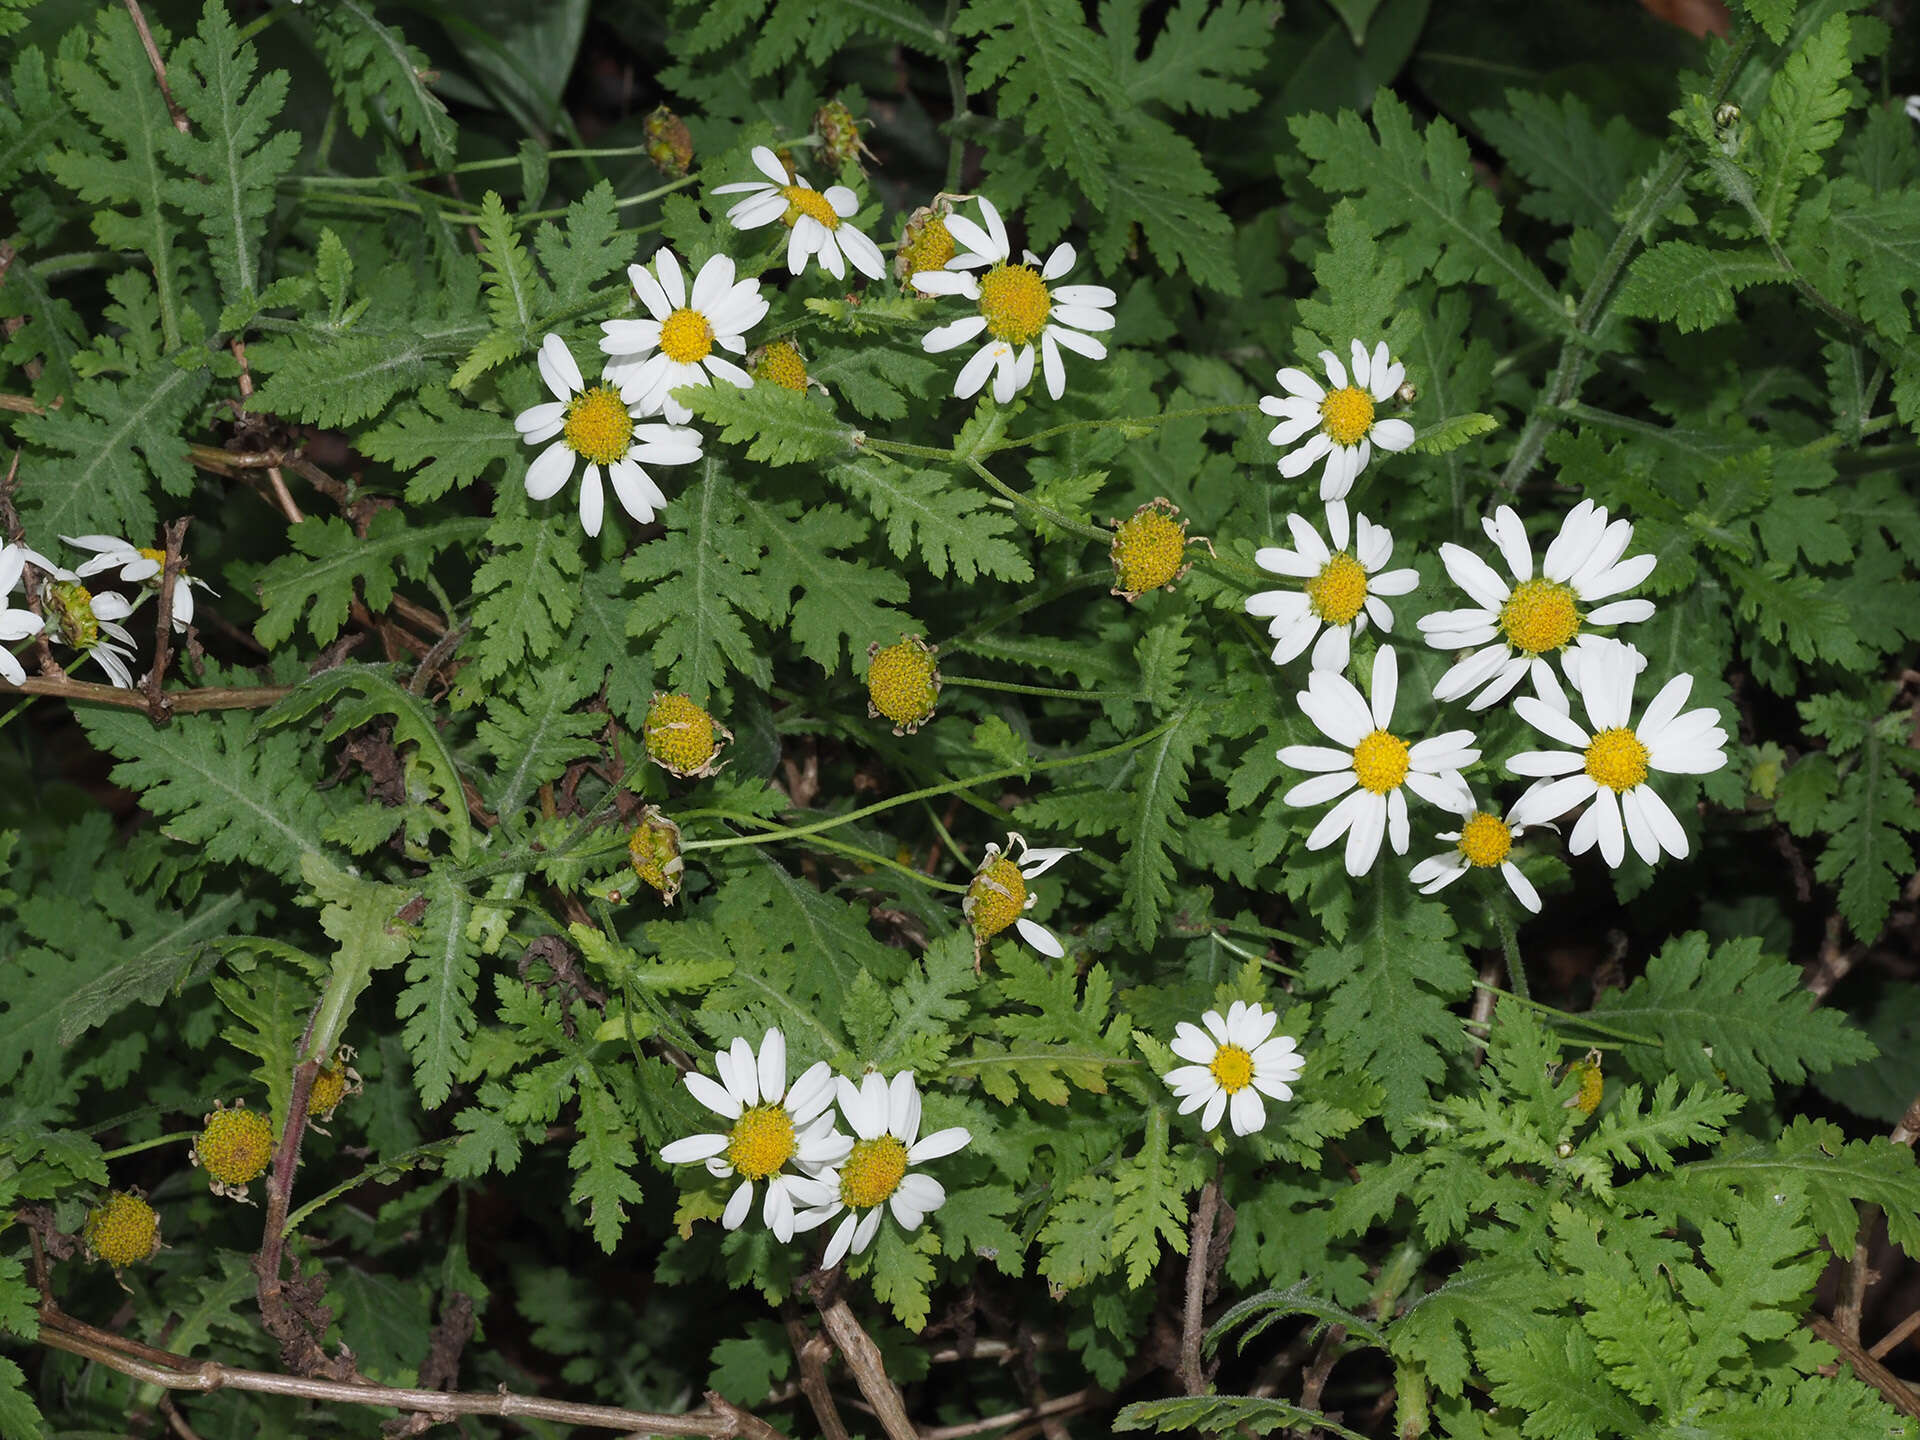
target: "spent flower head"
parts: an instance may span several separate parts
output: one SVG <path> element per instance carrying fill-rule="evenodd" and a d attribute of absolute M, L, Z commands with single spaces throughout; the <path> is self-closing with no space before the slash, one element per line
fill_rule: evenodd
<path fill-rule="evenodd" d="M 933 717 L 942 683 L 936 663 L 937 648 L 929 645 L 919 635 L 903 635 L 900 641 L 884 648 L 876 642 L 870 645 L 867 679 L 870 718 L 884 718 L 892 723 L 896 735 L 911 734 Z"/>
<path fill-rule="evenodd" d="M 1178 518 L 1181 510 L 1163 497 L 1157 497 L 1137 508 L 1133 515 L 1113 523 L 1114 534 L 1108 553 L 1116 577 L 1111 593 L 1131 603 L 1146 592 L 1171 587 L 1191 568 L 1186 560 L 1187 524 Z"/>
<path fill-rule="evenodd" d="M 1004 853 L 1000 845 L 991 841 L 962 901 L 962 911 L 974 934 L 977 966 L 983 946 L 1011 926 L 1035 949 L 1054 959 L 1066 953 L 1059 940 L 1045 927 L 1025 918 L 1024 912 L 1037 902 L 1027 883 L 1070 854 L 1077 853 L 1078 847 L 1032 848 L 1018 832 L 1009 832 Z"/>
<path fill-rule="evenodd" d="M 81 1231 L 81 1239 L 88 1254 L 118 1270 L 151 1258 L 161 1247 L 159 1219 L 155 1210 L 139 1192 L 117 1190 L 88 1212 Z"/>
<path fill-rule="evenodd" d="M 204 1118 L 202 1130 L 195 1139 L 191 1153 L 192 1163 L 206 1170 L 213 1193 L 249 1204 L 247 1185 L 265 1171 L 271 1161 L 276 1137 L 266 1115 L 246 1108 L 245 1100 L 237 1100 L 231 1109 L 216 1099 L 214 1109 Z"/>
<path fill-rule="evenodd" d="M 719 771 L 718 757 L 725 743 L 733 739 L 732 733 L 686 695 L 656 692 L 644 719 L 642 733 L 647 756 L 660 767 L 681 778 L 703 778 Z"/>

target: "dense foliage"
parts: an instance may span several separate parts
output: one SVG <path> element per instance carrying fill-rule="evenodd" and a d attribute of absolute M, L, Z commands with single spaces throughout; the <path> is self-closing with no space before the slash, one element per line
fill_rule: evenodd
<path fill-rule="evenodd" d="M 106 2 L 0 0 L 0 698 L 0 1436 L 502 1433 L 1093 1435 L 1122 1430 L 1552 1439 L 1914 1436 L 1910 1365 L 1867 1349 L 1911 1308 L 1920 1223 L 1915 856 L 1920 390 L 1920 31 L 1905 0 L 1737 0 L 1703 39 L 1622 0 L 1430 6 L 1426 0 L 902 0 Z"/>

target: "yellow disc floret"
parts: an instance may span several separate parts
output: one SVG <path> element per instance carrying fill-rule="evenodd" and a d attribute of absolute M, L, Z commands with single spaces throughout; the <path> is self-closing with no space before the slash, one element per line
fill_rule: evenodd
<path fill-rule="evenodd" d="M 1575 594 L 1567 585 L 1537 577 L 1519 584 L 1501 607 L 1499 623 L 1509 642 L 1517 650 L 1530 656 L 1563 649 L 1579 633 L 1581 621 Z"/>
<path fill-rule="evenodd" d="M 957 252 L 957 247 L 944 221 L 944 212 L 924 206 L 910 218 L 905 227 L 896 253 L 895 272 L 901 284 L 910 286 L 910 277 L 917 272 L 942 270 Z"/>
<path fill-rule="evenodd" d="M 265 1115 L 245 1108 L 243 1102 L 230 1109 L 217 1106 L 207 1119 L 194 1145 L 193 1162 L 205 1168 L 218 1193 L 244 1192 L 244 1187 L 267 1169 L 272 1157 L 274 1142 L 273 1128 Z"/>
<path fill-rule="evenodd" d="M 872 1139 L 856 1141 L 841 1169 L 841 1201 L 851 1209 L 868 1209 L 882 1204 L 894 1194 L 905 1175 L 908 1161 L 906 1144 L 891 1134 L 883 1134 Z"/>
<path fill-rule="evenodd" d="M 144 1199 L 134 1193 L 115 1191 L 101 1204 L 89 1212 L 82 1230 L 82 1238 L 89 1254 L 117 1269 L 147 1260 L 160 1248 L 158 1213 Z"/>
<path fill-rule="evenodd" d="M 1179 509 L 1163 498 L 1155 498 L 1117 526 L 1109 551 L 1116 578 L 1114 593 L 1130 601 L 1147 592 L 1171 585 L 1187 568 L 1184 563 L 1187 540 L 1185 522 L 1176 519 Z"/>
<path fill-rule="evenodd" d="M 1328 393 L 1321 402 L 1322 428 L 1333 442 L 1344 447 L 1356 446 L 1369 432 L 1373 423 L 1375 408 L 1373 398 L 1364 389 L 1348 386 Z"/>
<path fill-rule="evenodd" d="M 1595 735 L 1585 753 L 1585 773 L 1599 784 L 1619 792 L 1627 791 L 1645 782 L 1648 774 L 1649 750 L 1629 728 L 1614 728 L 1601 731 Z"/>
<path fill-rule="evenodd" d="M 672 904 L 680 888 L 684 865 L 680 850 L 681 833 L 677 825 L 653 807 L 646 807 L 628 844 L 631 865 L 637 877 L 661 893 L 664 902 Z"/>
<path fill-rule="evenodd" d="M 730 732 L 717 725 L 712 716 L 685 695 L 656 694 L 642 726 L 647 756 L 671 773 L 687 779 L 712 774 L 718 768 L 713 763 L 720 750 L 723 738 L 730 738 Z"/>
<path fill-rule="evenodd" d="M 726 1158 L 738 1173 L 747 1179 L 757 1181 L 777 1173 L 796 1152 L 795 1128 L 791 1117 L 782 1105 L 773 1104 L 749 1107 L 734 1124 L 729 1134 Z"/>
<path fill-rule="evenodd" d="M 164 550 L 157 548 L 137 547 L 137 553 L 154 564 L 164 567 L 166 558 Z"/>
<path fill-rule="evenodd" d="M 782 219 L 790 227 L 803 215 L 809 216 L 830 230 L 837 229 L 842 221 L 824 194 L 807 186 L 792 184 L 781 187 L 781 192 L 789 203 Z"/>
<path fill-rule="evenodd" d="M 933 716 L 941 682 L 935 663 L 936 651 L 917 636 L 903 636 L 901 641 L 888 647 L 871 646 L 867 680 L 870 716 L 891 721 L 897 734 L 911 733 Z"/>
<path fill-rule="evenodd" d="M 1480 812 L 1468 818 L 1462 827 L 1458 847 L 1463 857 L 1474 867 L 1489 868 L 1498 866 L 1506 860 L 1512 848 L 1512 831 L 1504 820 L 1492 813 Z"/>
<path fill-rule="evenodd" d="M 1307 582 L 1305 589 L 1312 615 L 1330 625 L 1341 626 L 1351 624 L 1361 611 L 1368 594 L 1366 570 L 1350 552 L 1342 551 L 1331 556 L 1319 574 Z"/>
<path fill-rule="evenodd" d="M 1579 1110 L 1582 1115 L 1591 1116 L 1597 1108 L 1603 1096 L 1604 1080 L 1598 1052 L 1590 1052 L 1589 1057 L 1571 1062 L 1567 1070 L 1578 1079 L 1578 1090 L 1568 1101 L 1566 1107 Z"/>
<path fill-rule="evenodd" d="M 673 310 L 661 325 L 660 350 L 677 363 L 690 364 L 704 360 L 713 350 L 714 330 L 704 315 L 690 307 Z"/>
<path fill-rule="evenodd" d="M 1001 933 L 1019 917 L 1026 907 L 1028 895 L 1025 879 L 1016 865 L 1004 855 L 994 855 L 974 876 L 963 902 L 963 911 L 979 941 L 986 941 Z"/>
<path fill-rule="evenodd" d="M 808 375 L 804 361 L 797 348 L 791 341 L 781 340 L 766 346 L 759 351 L 749 370 L 756 380 L 798 392 L 805 392 L 808 387 Z"/>
<path fill-rule="evenodd" d="M 48 586 L 49 603 L 62 640 L 77 649 L 88 649 L 99 640 L 99 623 L 93 611 L 91 591 L 78 583 L 57 581 Z"/>
<path fill-rule="evenodd" d="M 308 1107 L 309 1115 L 324 1120 L 331 1115 L 346 1096 L 359 1093 L 362 1079 L 350 1063 L 355 1053 L 352 1046 L 341 1046 L 329 1060 L 317 1071 L 309 1093 Z"/>
<path fill-rule="evenodd" d="M 1409 768 L 1409 748 L 1404 741 L 1384 730 L 1375 730 L 1362 738 L 1354 749 L 1354 769 L 1360 785 L 1374 794 L 1385 794 L 1397 788 L 1403 783 Z"/>
<path fill-rule="evenodd" d="M 1240 1046 L 1229 1044 L 1220 1046 L 1208 1068 L 1213 1077 L 1227 1093 L 1234 1094 L 1245 1088 L 1252 1082 L 1253 1062 L 1251 1054 Z"/>
<path fill-rule="evenodd" d="M 563 436 L 568 447 L 593 464 L 608 465 L 627 456 L 632 443 L 634 423 L 616 388 L 605 384 L 591 388 L 568 403 L 563 424 Z"/>
<path fill-rule="evenodd" d="M 1041 334 L 1053 305 L 1048 289 L 1037 270 L 1027 265 L 1010 265 L 1001 263 L 980 279 L 979 311 L 986 318 L 988 333 L 1015 346 L 1029 344 Z"/>

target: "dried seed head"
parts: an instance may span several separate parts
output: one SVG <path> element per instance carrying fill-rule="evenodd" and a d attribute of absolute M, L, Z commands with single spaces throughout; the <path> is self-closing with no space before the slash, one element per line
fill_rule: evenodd
<path fill-rule="evenodd" d="M 957 252 L 957 246 L 944 222 L 951 208 L 942 197 L 932 204 L 915 210 L 905 224 L 895 258 L 894 269 L 897 281 L 911 294 L 925 295 L 910 285 L 910 278 L 915 272 L 942 270 Z"/>
<path fill-rule="evenodd" d="M 1117 522 L 1109 553 L 1116 577 L 1112 593 L 1131 603 L 1144 593 L 1173 585 L 1190 568 L 1184 561 L 1187 542 L 1186 522 L 1178 520 L 1179 509 L 1166 499 L 1158 497 L 1140 507 L 1126 520 Z"/>
<path fill-rule="evenodd" d="M 81 1232 L 83 1242 L 90 1255 L 109 1264 L 116 1270 L 149 1259 L 161 1246 L 157 1213 L 145 1199 L 135 1192 L 113 1191 L 103 1203 L 89 1212 Z"/>
<path fill-rule="evenodd" d="M 640 879 L 660 893 L 664 903 L 672 904 L 679 891 L 685 864 L 680 854 L 681 833 L 678 826 L 655 807 L 648 806 L 642 812 L 638 823 L 630 838 L 628 847 L 632 869 Z"/>
<path fill-rule="evenodd" d="M 798 392 L 806 392 L 809 380 L 804 360 L 792 341 L 780 340 L 756 350 L 749 358 L 749 369 L 756 381 L 767 383 Z"/>
<path fill-rule="evenodd" d="M 350 1064 L 355 1052 L 351 1046 L 341 1046 L 330 1061 L 318 1070 L 309 1092 L 308 1115 L 323 1120 L 329 1118 L 347 1094 L 358 1094 L 362 1090 L 361 1076 Z"/>
<path fill-rule="evenodd" d="M 917 635 L 905 635 L 894 646 L 869 645 L 868 693 L 870 718 L 885 718 L 893 723 L 896 735 L 913 733 L 933 716 L 941 683 L 935 660 L 937 651 Z"/>
<path fill-rule="evenodd" d="M 828 164 L 837 170 L 849 160 L 873 159 L 872 155 L 863 142 L 860 123 L 845 104 L 837 100 L 830 100 L 819 109 L 813 119 L 813 129 L 822 141 L 822 152 Z"/>
<path fill-rule="evenodd" d="M 646 751 L 650 759 L 673 775 L 693 779 L 714 774 L 720 768 L 715 762 L 724 742 L 732 738 L 731 732 L 717 723 L 707 711 L 692 702 L 688 696 L 656 693 L 642 727 Z"/>
<path fill-rule="evenodd" d="M 214 1193 L 245 1201 L 247 1184 L 266 1170 L 272 1158 L 275 1134 L 266 1115 L 246 1109 L 243 1099 L 229 1109 L 217 1100 L 214 1109 L 207 1117 L 192 1150 L 193 1163 L 206 1169 Z"/>
<path fill-rule="evenodd" d="M 685 123 L 669 108 L 662 104 L 645 118 L 643 132 L 648 156 L 661 171 L 672 178 L 682 178 L 690 172 L 694 155 L 692 137 Z"/>

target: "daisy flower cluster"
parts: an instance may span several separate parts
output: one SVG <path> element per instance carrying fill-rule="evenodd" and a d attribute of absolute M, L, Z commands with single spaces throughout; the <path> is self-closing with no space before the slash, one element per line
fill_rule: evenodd
<path fill-rule="evenodd" d="M 1634 723 L 1632 695 L 1646 658 L 1613 632 L 1654 616 L 1652 601 L 1627 595 L 1650 578 L 1657 560 L 1650 554 L 1628 556 L 1634 526 L 1587 499 L 1573 506 L 1538 559 L 1521 515 L 1503 503 L 1481 525 L 1498 564 L 1457 543 L 1440 546 L 1440 560 L 1467 604 L 1421 615 L 1416 626 L 1429 645 L 1456 657 L 1430 691 L 1439 704 L 1466 700 L 1469 715 L 1498 705 L 1526 681 L 1532 693 L 1512 700 L 1514 714 L 1560 748 L 1522 751 L 1505 760 L 1508 773 L 1534 782 L 1502 812 L 1477 801 L 1463 773 L 1483 756 L 1472 728 L 1416 736 L 1395 725 L 1401 666 L 1394 646 L 1381 644 L 1371 659 L 1365 691 L 1346 675 L 1354 640 L 1370 626 L 1389 633 L 1395 620 L 1386 599 L 1411 595 L 1420 581 L 1412 568 L 1388 569 L 1394 542 L 1386 528 L 1350 511 L 1346 497 L 1375 450 L 1404 451 L 1415 437 L 1404 421 L 1377 419 L 1375 406 L 1396 394 L 1405 374 L 1382 341 L 1370 349 L 1357 337 L 1350 345 L 1351 375 L 1330 350 L 1319 357 L 1335 388 L 1330 391 L 1296 368 L 1277 373 L 1290 398 L 1262 402 L 1268 413 L 1287 417 L 1269 438 L 1292 449 L 1279 464 L 1293 476 L 1323 458 L 1324 534 L 1299 514 L 1286 518 L 1294 546 L 1261 549 L 1255 563 L 1289 583 L 1247 597 L 1246 612 L 1268 620 L 1276 665 L 1312 651 L 1299 708 L 1331 744 L 1285 746 L 1276 758 L 1306 776 L 1281 796 L 1288 806 L 1330 805 L 1305 842 L 1314 851 L 1344 839 L 1345 868 L 1356 877 L 1371 870 L 1385 841 L 1400 856 L 1411 846 L 1409 795 L 1457 818 L 1436 837 L 1451 847 L 1414 865 L 1410 879 L 1431 894 L 1473 869 L 1497 869 L 1521 904 L 1538 912 L 1541 898 L 1511 857 L 1516 839 L 1576 812 L 1566 844 L 1575 856 L 1597 847 L 1609 867 L 1622 864 L 1628 844 L 1647 863 L 1690 853 L 1685 829 L 1649 780 L 1655 774 L 1705 774 L 1724 766 L 1727 734 L 1712 708 L 1684 709 L 1694 679 L 1672 676 Z M 1587 723 L 1575 717 L 1570 688 Z"/>
<path fill-rule="evenodd" d="M 749 352 L 748 337 L 771 310 L 760 279 L 742 275 L 734 257 L 717 252 L 694 271 L 665 246 L 647 263 L 628 267 L 632 295 L 645 316 L 601 322 L 601 376 L 590 385 L 566 340 L 551 332 L 542 339 L 535 361 L 550 398 L 517 413 L 513 424 L 524 443 L 542 447 L 525 472 L 525 490 L 532 500 L 551 500 L 580 475 L 578 510 L 583 531 L 597 537 L 604 523 L 606 485 L 633 521 L 649 524 L 669 502 L 655 469 L 693 464 L 702 458 L 702 436 L 688 425 L 693 412 L 674 395 L 685 387 L 725 384 L 747 389 L 759 379 L 799 391 L 809 387 L 804 364 L 791 340 L 779 335 Z M 926 352 L 939 353 L 981 341 L 957 373 L 952 394 L 967 400 L 991 384 L 995 401 L 1007 405 L 1032 384 L 1036 369 L 1054 400 L 1065 394 L 1066 352 L 1097 361 L 1108 354 L 1099 334 L 1113 328 L 1116 293 L 1104 285 L 1063 282 L 1078 264 L 1074 246 L 1060 242 L 1044 260 L 1029 250 L 1016 257 L 1005 223 L 990 199 L 974 196 L 977 220 L 956 212 L 948 195 L 911 216 L 895 262 L 898 277 L 912 294 L 962 300 L 971 312 L 933 327 L 921 341 Z M 845 184 L 816 189 L 774 149 L 761 144 L 749 156 L 758 178 L 714 186 L 713 195 L 732 197 L 725 218 L 743 235 L 780 225 L 786 269 L 797 278 L 813 263 L 837 282 L 853 271 L 875 282 L 888 270 L 880 248 L 856 225 L 860 196 Z"/>
<path fill-rule="evenodd" d="M 724 1122 L 725 1128 L 672 1141 L 658 1153 L 667 1164 L 701 1164 L 715 1177 L 736 1182 L 720 1219 L 724 1229 L 737 1230 L 749 1219 L 758 1193 L 761 1221 L 782 1244 L 838 1219 L 820 1263 L 826 1269 L 869 1248 L 889 1212 L 903 1230 L 914 1231 L 947 1200 L 942 1184 L 917 1167 L 960 1151 L 972 1138 L 965 1127 L 948 1127 L 922 1136 L 922 1096 L 912 1071 L 900 1071 L 889 1079 L 872 1070 L 857 1079 L 834 1074 L 828 1062 L 818 1061 L 789 1083 L 787 1041 L 778 1027 L 767 1029 L 757 1050 L 742 1036 L 714 1055 L 716 1079 L 694 1070 L 682 1077 L 690 1095 Z"/>
<path fill-rule="evenodd" d="M 113 686 L 130 689 L 135 682 L 132 667 L 137 642 L 124 624 L 148 595 L 157 595 L 161 589 L 166 552 L 110 535 L 61 536 L 63 542 L 88 555 L 70 570 L 21 543 L 0 546 L 0 677 L 17 686 L 27 678 L 20 659 L 8 646 L 43 635 L 93 661 Z M 184 633 L 194 622 L 196 589 L 213 595 L 212 587 L 183 568 L 177 574 L 172 596 L 170 622 L 174 633 Z M 96 577 L 111 572 L 121 584 L 136 587 L 132 599 L 116 591 L 99 589 Z M 16 606 L 13 592 L 19 586 L 24 603 Z"/>

